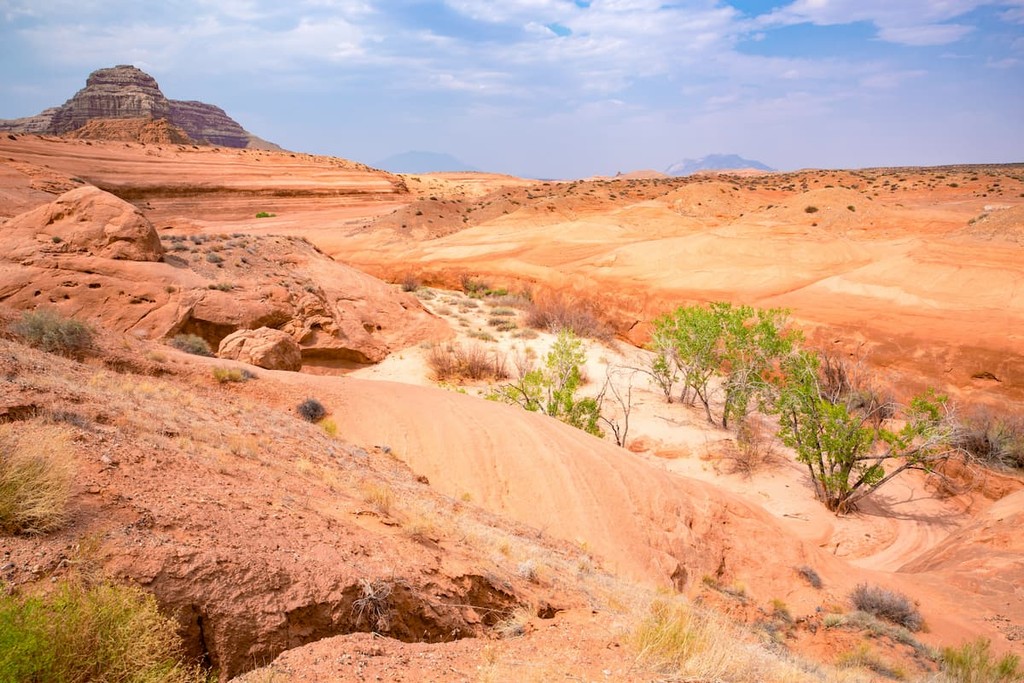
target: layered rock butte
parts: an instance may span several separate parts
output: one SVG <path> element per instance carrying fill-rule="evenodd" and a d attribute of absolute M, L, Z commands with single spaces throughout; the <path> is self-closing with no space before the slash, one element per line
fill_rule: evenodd
<path fill-rule="evenodd" d="M 571 671 L 587 679 L 650 680 L 660 675 L 623 654 L 622 613 L 606 606 L 644 585 L 720 601 L 715 586 L 745 585 L 748 596 L 728 610 L 752 621 L 782 597 L 801 624 L 786 642 L 831 662 L 835 648 L 856 646 L 841 629 L 825 629 L 821 609 L 832 609 L 861 580 L 897 588 L 918 598 L 935 646 L 985 634 L 1001 652 L 1022 649 L 1021 539 L 1013 534 L 1024 508 L 1019 478 L 1008 477 L 998 492 L 956 501 L 924 536 L 890 543 L 876 568 L 839 558 L 830 523 L 769 512 L 751 499 L 675 473 L 651 453 L 632 454 L 550 419 L 436 388 L 335 376 L 454 333 L 415 298 L 348 265 L 353 263 L 393 281 L 409 276 L 455 288 L 463 277 L 569 296 L 601 306 L 623 338 L 640 343 L 650 317 L 682 301 L 719 299 L 787 306 L 813 336 L 851 351 L 904 384 L 935 383 L 963 400 L 1017 409 L 1024 403 L 1024 275 L 1024 170 L 1019 166 L 813 171 L 746 178 L 631 179 L 546 183 L 486 174 L 394 176 L 349 161 L 281 152 L 11 134 L 0 138 L 0 309 L 52 307 L 97 325 L 103 336 L 96 363 L 72 363 L 0 339 L 0 367 L 6 380 L 0 415 L 37 439 L 65 439 L 78 464 L 72 525 L 50 538 L 9 538 L 4 579 L 15 586 L 41 584 L 70 571 L 69 550 L 87 538 L 102 539 L 94 561 L 109 575 L 145 586 L 180 621 L 190 652 L 229 678 L 288 652 L 270 675 L 289 680 L 359 680 L 369 671 L 380 677 L 545 679 Z M 212 366 L 246 367 L 233 359 L 200 359 L 169 350 L 162 342 L 179 331 L 195 334 L 243 359 L 286 335 L 297 345 L 303 373 L 259 369 L 259 380 L 221 387 L 210 376 Z M 295 405 L 311 395 L 324 401 L 340 439 L 296 418 Z M 522 641 L 486 641 L 517 607 L 531 611 Z M 391 623 L 375 622 L 362 608 L 381 580 L 391 589 Z M 915 499 L 927 490 L 914 479 L 901 515 L 929 519 Z M 885 641 L 885 654 L 918 666 L 910 648 Z M 813 590 L 797 574 L 802 565 L 815 568 L 826 588 Z M 239 337 L 253 337 L 252 353 L 230 351 Z M 380 631 L 409 644 L 351 634 Z M 521 569 L 527 561 L 541 562 L 539 574 Z"/>
<path fill-rule="evenodd" d="M 89 75 L 86 86 L 61 106 L 45 110 L 37 115 L 15 120 L 0 120 L 0 131 L 61 135 L 77 131 L 96 121 L 133 119 L 145 121 L 162 120 L 184 133 L 187 139 L 198 143 L 235 148 L 276 149 L 280 148 L 249 133 L 217 106 L 195 101 L 180 101 L 167 99 L 152 76 L 131 65 L 119 65 L 111 68 L 98 69 Z M 92 136 L 103 138 L 103 131 L 92 131 Z"/>

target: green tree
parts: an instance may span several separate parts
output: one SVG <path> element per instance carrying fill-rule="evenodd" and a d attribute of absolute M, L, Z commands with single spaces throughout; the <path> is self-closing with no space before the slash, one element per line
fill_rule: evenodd
<path fill-rule="evenodd" d="M 753 398 L 764 395 L 770 386 L 768 380 L 778 361 L 792 350 L 797 335 L 784 330 L 787 312 L 781 309 L 759 310 L 749 306 L 734 306 L 727 302 L 714 302 L 704 306 L 684 306 L 654 319 L 651 348 L 656 352 L 647 371 L 664 390 L 670 392 L 677 370 L 682 382 L 681 401 L 701 402 L 709 422 L 716 423 L 712 411 L 711 381 L 717 373 L 723 373 L 725 396 L 721 421 L 726 428 L 732 420 L 737 425 L 748 414 Z"/>
<path fill-rule="evenodd" d="M 586 359 L 583 343 L 571 330 L 562 329 L 550 352 L 544 358 L 543 368 L 525 368 L 517 381 L 498 387 L 495 398 L 516 404 L 531 412 L 541 412 L 597 436 L 603 435 L 599 425 L 600 413 L 598 401 L 594 398 L 577 396 L 577 392 L 583 383 L 580 367 Z"/>
<path fill-rule="evenodd" d="M 869 413 L 852 407 L 841 396 L 823 391 L 820 360 L 816 353 L 804 350 L 791 355 L 784 364 L 774 409 L 779 419 L 779 435 L 784 444 L 795 449 L 798 460 L 807 466 L 817 497 L 832 511 L 842 514 L 855 510 L 859 502 L 904 471 L 912 469 L 934 472 L 936 466 L 955 453 L 955 426 L 948 413 L 947 398 L 930 391 L 914 397 L 897 418 L 901 427 L 890 430 L 888 421 L 874 419 Z"/>
<path fill-rule="evenodd" d="M 799 337 L 798 333 L 785 329 L 788 312 L 781 309 L 757 309 L 747 306 L 725 309 L 723 319 L 724 333 L 723 337 L 724 349 L 723 357 L 725 371 L 724 388 L 725 394 L 722 417 L 722 427 L 729 427 L 730 420 L 739 428 L 749 413 L 755 397 L 762 403 L 772 394 L 770 381 L 778 363 L 792 352 Z"/>

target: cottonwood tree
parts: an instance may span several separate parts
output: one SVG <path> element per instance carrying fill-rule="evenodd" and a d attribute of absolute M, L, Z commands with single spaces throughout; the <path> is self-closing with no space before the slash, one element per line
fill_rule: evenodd
<path fill-rule="evenodd" d="M 597 436 L 603 435 L 598 423 L 600 418 L 598 402 L 595 398 L 577 396 L 577 392 L 583 383 L 581 368 L 586 359 L 583 343 L 571 330 L 563 329 L 559 334 L 550 352 L 545 356 L 542 367 L 521 366 L 517 381 L 500 386 L 492 397 L 510 403 L 516 404 L 529 411 L 543 413 Z"/>
<path fill-rule="evenodd" d="M 656 352 L 646 371 L 669 393 L 677 372 L 682 381 L 681 402 L 700 400 L 709 422 L 716 423 L 712 410 L 711 380 L 718 373 L 723 373 L 725 394 L 721 422 L 726 427 L 732 422 L 738 425 L 749 412 L 752 400 L 769 390 L 768 379 L 780 359 L 792 351 L 797 335 L 785 330 L 787 312 L 781 309 L 759 310 L 749 306 L 734 306 L 727 302 L 714 302 L 704 306 L 682 306 L 655 319 L 651 348 Z"/>
<path fill-rule="evenodd" d="M 914 469 L 932 472 L 943 462 L 958 452 L 956 428 L 946 397 L 930 391 L 914 397 L 904 409 L 895 415 L 896 420 L 879 419 L 869 411 L 852 406 L 841 392 L 832 391 L 822 375 L 820 357 L 814 352 L 804 350 L 793 354 L 785 361 L 774 408 L 779 420 L 779 435 L 783 443 L 795 450 L 799 461 L 807 466 L 817 496 L 829 510 L 842 514 L 855 510 L 859 502 L 906 470 Z M 902 424 L 897 428 L 888 428 L 889 423 Z"/>

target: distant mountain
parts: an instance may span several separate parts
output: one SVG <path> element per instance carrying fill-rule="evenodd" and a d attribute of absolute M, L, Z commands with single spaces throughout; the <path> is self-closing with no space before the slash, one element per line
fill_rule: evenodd
<path fill-rule="evenodd" d="M 684 176 L 703 171 L 714 171 L 748 169 L 753 169 L 765 171 L 773 171 L 774 169 L 758 161 L 746 159 L 734 154 L 713 154 L 697 159 L 686 159 L 670 165 L 665 172 L 671 176 Z"/>
<path fill-rule="evenodd" d="M 75 133 L 102 139 L 107 132 L 116 136 L 112 139 L 122 139 L 129 128 L 150 129 L 148 122 L 163 121 L 171 137 L 185 135 L 188 141 L 237 148 L 282 149 L 251 134 L 218 107 L 197 101 L 167 100 L 152 76 L 131 65 L 119 65 L 94 71 L 87 78 L 86 86 L 61 106 L 48 109 L 35 116 L 10 120 L 0 120 L 0 130 L 15 132 L 61 135 Z"/>
<path fill-rule="evenodd" d="M 420 173 L 441 172 L 478 171 L 450 154 L 420 151 L 410 151 L 391 156 L 375 164 L 375 167 L 395 173 Z"/>

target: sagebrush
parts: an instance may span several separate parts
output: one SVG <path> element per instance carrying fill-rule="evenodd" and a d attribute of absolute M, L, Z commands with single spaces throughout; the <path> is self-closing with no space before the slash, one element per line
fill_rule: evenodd
<path fill-rule="evenodd" d="M 90 327 L 80 321 L 63 316 L 55 310 L 47 309 L 24 312 L 18 320 L 12 324 L 11 331 L 31 346 L 50 352 L 72 357 L 79 357 L 93 347 L 93 333 Z"/>

